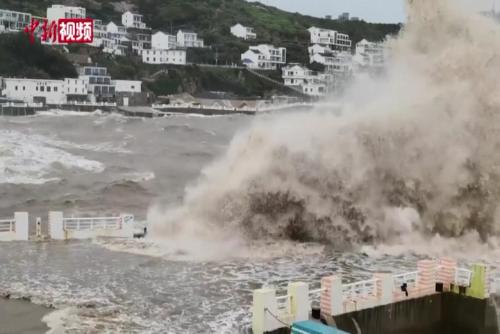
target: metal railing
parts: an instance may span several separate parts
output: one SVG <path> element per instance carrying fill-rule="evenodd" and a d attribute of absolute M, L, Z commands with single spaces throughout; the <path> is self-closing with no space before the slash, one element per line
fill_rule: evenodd
<path fill-rule="evenodd" d="M 65 230 L 70 230 L 81 231 L 86 230 L 90 231 L 94 230 L 111 229 L 121 229 L 122 223 L 122 217 L 96 217 L 94 218 L 64 218 L 63 222 Z"/>
<path fill-rule="evenodd" d="M 343 285 L 343 291 L 344 299 L 354 300 L 360 298 L 367 298 L 372 296 L 376 296 L 377 292 L 377 285 L 378 279 L 370 279 L 372 280 L 367 280 L 353 283 L 349 284 Z"/>
<path fill-rule="evenodd" d="M 412 288 L 416 288 L 417 287 L 418 277 L 418 271 L 412 271 L 414 272 L 409 272 L 395 275 L 393 276 L 394 284 L 395 288 L 399 288 L 401 286 L 406 283 L 408 287 Z"/>
<path fill-rule="evenodd" d="M 464 268 L 457 268 L 455 272 L 455 284 L 459 286 L 463 286 L 468 287 L 471 285 L 472 273 L 472 271 Z"/>
<path fill-rule="evenodd" d="M 15 219 L 0 219 L 0 233 L 11 232 L 15 232 Z"/>

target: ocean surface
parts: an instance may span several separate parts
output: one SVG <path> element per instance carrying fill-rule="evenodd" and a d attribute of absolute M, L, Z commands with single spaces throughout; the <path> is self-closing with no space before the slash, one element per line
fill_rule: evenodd
<path fill-rule="evenodd" d="M 341 271 L 345 280 L 363 279 L 380 270 L 402 272 L 414 269 L 419 256 L 411 254 L 372 257 L 362 251 L 340 252 L 318 244 L 270 243 L 257 244 L 254 249 L 269 255 L 252 257 L 197 261 L 178 254 L 161 255 L 146 241 L 124 241 L 93 240 L 77 242 L 0 243 L 0 295 L 29 299 L 33 303 L 54 307 L 57 311 L 45 318 L 49 327 L 69 333 L 123 332 L 128 333 L 247 333 L 250 325 L 252 290 L 265 286 L 273 286 L 283 293 L 289 281 L 303 281 L 311 283 L 311 288 L 317 288 L 321 277 Z M 9 217 L 17 210 L 29 211 L 33 221 L 39 215 L 45 222 L 48 210 L 61 210 L 68 214 L 95 214 L 132 213 L 139 220 L 145 220 L 151 205 L 176 206 L 183 199 L 185 187 L 197 179 L 203 167 L 225 151 L 234 135 L 250 125 L 254 118 L 242 115 L 214 117 L 181 115 L 158 119 L 140 119 L 97 113 L 84 115 L 61 112 L 50 112 L 32 117 L 20 118 L 0 118 L 0 217 Z M 273 254 L 266 249 L 287 250 Z"/>

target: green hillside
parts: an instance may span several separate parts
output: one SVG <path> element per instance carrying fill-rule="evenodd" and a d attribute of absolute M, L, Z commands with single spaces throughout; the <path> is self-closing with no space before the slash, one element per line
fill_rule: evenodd
<path fill-rule="evenodd" d="M 249 43 L 236 38 L 229 33 L 229 27 L 237 22 L 254 27 L 259 39 L 250 43 L 272 43 L 276 45 L 287 47 L 289 62 L 307 62 L 307 47 L 309 40 L 308 27 L 315 26 L 337 30 L 349 34 L 355 43 L 364 38 L 375 41 L 382 40 L 386 35 L 398 33 L 400 29 L 400 24 L 375 24 L 362 21 L 342 21 L 322 19 L 284 11 L 255 2 L 251 3 L 243 0 L 129 0 L 128 5 L 145 16 L 146 23 L 154 29 L 169 32 L 174 32 L 181 28 L 191 28 L 198 32 L 200 36 L 205 39 L 206 45 L 211 45 L 214 51 L 207 52 L 206 56 L 198 59 L 203 59 L 207 62 L 215 62 L 215 49 L 220 63 L 230 63 L 239 61 L 241 53 L 248 47 Z M 107 21 L 120 22 L 122 13 L 126 7 L 123 2 L 107 0 L 63 0 L 57 2 L 70 5 L 79 5 L 87 8 L 88 16 Z M 30 12 L 44 17 L 47 7 L 55 2 L 52 0 L 0 0 L 0 8 L 7 8 Z"/>
<path fill-rule="evenodd" d="M 106 0 L 60 0 L 55 3 L 81 6 L 87 8 L 87 16 L 105 21 L 121 22 L 121 14 L 128 9 L 139 12 L 145 16 L 146 24 L 156 30 L 175 33 L 178 29 L 187 28 L 195 30 L 210 48 L 198 49 L 188 49 L 188 62 L 210 64 L 230 64 L 240 63 L 240 54 L 253 44 L 268 43 L 287 48 L 288 62 L 308 63 L 309 34 L 307 29 L 312 26 L 333 29 L 350 34 L 354 44 L 364 38 L 375 41 L 382 40 L 389 34 L 397 34 L 402 26 L 398 24 L 375 24 L 362 21 L 342 21 L 322 19 L 284 11 L 255 2 L 253 3 L 242 0 L 132 0 L 122 2 Z M 158 95 L 174 92 L 187 91 L 194 94 L 212 90 L 225 90 L 241 96 L 263 96 L 271 94 L 278 88 L 241 70 L 219 69 L 196 67 L 177 68 L 173 66 L 158 66 L 142 64 L 139 57 L 117 57 L 104 54 L 97 49 L 69 48 L 90 53 L 94 61 L 108 67 L 113 77 L 124 79 L 145 79 L 162 68 L 169 69 L 168 74 L 157 78 L 156 82 L 149 82 L 145 85 Z M 63 60 L 58 52 L 37 44 L 31 46 L 12 37 L 0 36 L 0 42 L 3 46 L 0 56 L 0 76 L 52 77 L 73 76 L 75 72 L 67 61 Z M 30 12 L 38 16 L 45 16 L 47 7 L 53 4 L 54 0 L 0 0 L 0 8 Z M 254 41 L 245 41 L 232 36 L 229 30 L 231 26 L 238 22 L 255 28 L 258 38 Z M 275 79 L 279 79 L 279 73 L 270 73 Z M 23 47 L 30 48 L 28 53 Z"/>

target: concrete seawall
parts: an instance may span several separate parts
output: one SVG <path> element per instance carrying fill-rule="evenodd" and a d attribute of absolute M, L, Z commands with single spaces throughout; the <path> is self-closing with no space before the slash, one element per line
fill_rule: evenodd
<path fill-rule="evenodd" d="M 365 334 L 488 334 L 499 334 L 497 312 L 492 299 L 482 300 L 452 293 L 443 293 L 410 300 L 341 315 L 335 317 L 336 326 L 340 329 L 355 334 L 359 332 Z"/>

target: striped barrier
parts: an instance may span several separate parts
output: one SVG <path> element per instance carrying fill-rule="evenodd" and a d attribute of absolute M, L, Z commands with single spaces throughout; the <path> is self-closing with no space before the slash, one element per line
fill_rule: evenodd
<path fill-rule="evenodd" d="M 447 258 L 436 260 L 426 260 L 418 261 L 416 271 L 399 274 L 383 273 L 375 273 L 372 279 L 353 283 L 343 284 L 341 274 L 321 278 L 321 289 L 310 291 L 306 283 L 290 283 L 287 295 L 276 297 L 276 290 L 267 288 L 254 291 L 254 300 L 252 309 L 253 317 L 252 325 L 254 334 L 261 334 L 285 327 L 290 327 L 294 322 L 308 320 L 311 310 L 312 301 L 319 297 L 320 313 L 325 318 L 390 304 L 410 299 L 414 299 L 435 294 L 441 291 L 446 292 L 464 293 L 468 296 L 475 298 L 484 299 L 489 297 L 490 292 L 500 292 L 500 280 L 496 280 L 490 285 L 488 267 L 482 264 L 474 264 L 471 269 L 457 267 L 457 261 Z"/>

